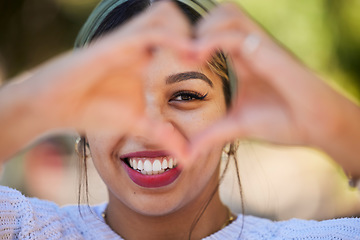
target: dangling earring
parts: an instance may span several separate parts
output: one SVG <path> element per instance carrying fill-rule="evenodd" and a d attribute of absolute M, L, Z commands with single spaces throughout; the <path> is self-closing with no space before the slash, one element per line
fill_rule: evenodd
<path fill-rule="evenodd" d="M 231 143 L 227 143 L 223 148 L 222 150 L 222 154 L 221 158 L 224 162 L 225 161 L 228 159 L 230 150 L 231 148 Z"/>
<path fill-rule="evenodd" d="M 360 178 L 355 178 L 350 175 L 352 174 L 347 174 L 348 176 L 348 180 L 349 186 L 353 188 L 357 188 L 360 192 Z"/>
<path fill-rule="evenodd" d="M 77 154 L 80 158 L 86 157 L 87 158 L 91 156 L 89 148 L 89 144 L 86 139 L 85 137 L 78 137 L 75 142 L 75 150 Z"/>
<path fill-rule="evenodd" d="M 231 148 L 231 143 L 227 143 L 223 148 L 223 152 L 225 153 L 229 153 Z"/>

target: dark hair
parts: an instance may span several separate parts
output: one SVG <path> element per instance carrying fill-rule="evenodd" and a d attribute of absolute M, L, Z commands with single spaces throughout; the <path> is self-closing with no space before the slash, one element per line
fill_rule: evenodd
<path fill-rule="evenodd" d="M 110 32 L 116 28 L 122 25 L 143 11 L 150 6 L 152 2 L 149 0 L 128 0 L 115 8 L 110 12 L 100 24 L 93 35 L 90 38 L 90 42 Z M 229 109 L 231 102 L 231 90 L 229 80 L 229 75 L 228 68 L 225 55 L 220 51 L 213 56 L 213 60 L 208 62 L 210 69 L 220 77 L 222 81 L 223 90 L 226 104 Z M 190 7 L 182 2 L 174 1 L 178 6 L 179 8 L 190 21 L 194 25 L 201 19 L 201 15 Z"/>
<path fill-rule="evenodd" d="M 96 30 L 93 36 L 91 36 L 90 41 L 90 42 L 97 38 L 102 36 L 107 33 L 113 30 L 117 27 L 124 24 L 124 23 L 128 21 L 143 11 L 151 5 L 150 1 L 146 0 L 128 0 L 130 1 L 126 1 L 111 11 L 105 18 Z"/>
<path fill-rule="evenodd" d="M 96 30 L 93 36 L 90 37 L 91 41 L 109 32 L 128 21 L 137 15 L 150 6 L 151 6 L 152 2 L 148 0 L 128 0 L 115 8 L 107 15 Z M 192 24 L 196 24 L 197 21 L 201 18 L 200 14 L 196 12 L 188 6 L 180 2 L 175 1 L 183 13 L 188 17 Z"/>
<path fill-rule="evenodd" d="M 149 7 L 153 3 L 149 0 L 128 0 L 115 8 L 107 15 L 96 30 L 93 36 L 90 37 L 90 42 L 110 32 L 123 24 Z M 220 51 L 214 55 L 212 60 L 208 62 L 208 65 L 211 70 L 221 78 L 226 106 L 229 110 L 231 103 L 231 91 L 228 68 L 225 55 Z M 230 159 L 234 159 L 235 168 L 239 186 L 241 202 L 242 212 L 244 212 L 243 194 L 241 184 L 238 165 L 236 157 L 237 145 L 233 142 L 227 152 L 227 161 L 224 169 L 220 177 L 219 182 L 208 200 L 200 210 L 194 220 L 189 233 L 189 239 L 191 238 L 191 234 L 199 220 L 216 193 L 227 171 Z M 88 204 L 88 193 L 87 162 L 87 151 L 88 145 L 85 137 L 81 137 L 80 143 L 78 144 L 77 149 L 79 155 L 82 159 L 81 168 L 78 202 L 80 205 L 81 199 L 81 189 L 85 188 L 86 196 L 86 201 Z M 182 12 L 187 16 L 191 23 L 194 25 L 201 19 L 201 15 L 186 4 L 176 1 L 174 1 Z M 85 184 L 80 180 L 85 179 Z"/>

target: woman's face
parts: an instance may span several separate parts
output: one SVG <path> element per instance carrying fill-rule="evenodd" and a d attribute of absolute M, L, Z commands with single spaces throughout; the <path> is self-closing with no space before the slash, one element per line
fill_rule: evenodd
<path fill-rule="evenodd" d="M 182 169 L 175 167 L 177 160 L 168 155 L 162 148 L 153 144 L 150 136 L 143 136 L 135 135 L 123 136 L 114 134 L 113 136 L 88 135 L 92 158 L 99 173 L 109 190 L 109 206 L 114 203 L 118 207 L 124 207 L 144 215 L 158 216 L 174 212 L 182 208 L 197 199 L 208 198 L 218 182 L 218 168 L 223 146 L 213 146 L 204 152 L 203 156 L 195 161 L 190 168 Z M 207 67 L 188 66 L 179 61 L 172 52 L 165 50 L 157 50 L 144 82 L 145 96 L 145 111 L 152 117 L 166 122 L 189 139 L 212 124 L 226 113 L 226 108 L 221 79 Z"/>

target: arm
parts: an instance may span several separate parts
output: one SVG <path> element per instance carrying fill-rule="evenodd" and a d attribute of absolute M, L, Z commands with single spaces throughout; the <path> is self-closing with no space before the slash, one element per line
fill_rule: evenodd
<path fill-rule="evenodd" d="M 360 108 L 327 85 L 322 80 L 306 67 L 274 40 L 254 21 L 240 8 L 233 4 L 223 4 L 213 11 L 207 19 L 199 24 L 197 30 L 197 48 L 201 58 L 208 58 L 216 49 L 220 48 L 231 56 L 233 61 L 233 67 L 239 79 L 237 95 L 232 108 L 226 117 L 194 139 L 194 155 L 198 154 L 197 151 L 216 142 L 224 142 L 240 138 L 247 138 L 260 140 L 278 144 L 308 146 L 318 148 L 326 152 L 338 162 L 346 171 L 354 176 L 360 176 L 360 159 L 359 155 L 360 143 Z"/>
<path fill-rule="evenodd" d="M 338 118 L 338 122 L 336 122 L 333 129 L 332 134 L 328 139 L 323 139 L 323 141 L 318 143 L 318 146 L 326 152 L 336 161 L 342 166 L 346 173 L 355 178 L 360 178 L 360 107 L 351 102 L 347 99 L 343 98 L 343 104 L 341 104 L 343 110 L 339 113 Z"/>
<path fill-rule="evenodd" d="M 179 135 L 171 135 L 173 141 L 160 136 L 163 129 L 165 134 L 169 130 L 160 123 L 153 125 L 143 113 L 143 104 L 142 79 L 147 66 L 152 58 L 152 52 L 148 50 L 160 47 L 171 48 L 185 58 L 189 55 L 189 43 L 190 29 L 187 22 L 181 12 L 172 4 L 167 2 L 158 4 L 112 33 L 93 43 L 88 48 L 65 54 L 50 61 L 40 67 L 29 77 L 23 81 L 7 85 L 0 89 L 0 162 L 4 161 L 21 149 L 25 144 L 44 133 L 49 131 L 61 129 L 74 129 L 83 134 L 90 131 L 100 131 L 120 135 L 129 132 L 141 131 L 156 135 L 154 131 L 156 130 L 159 139 L 165 146 L 174 147 L 180 142 L 184 144 L 185 140 Z"/>
<path fill-rule="evenodd" d="M 36 101 L 29 91 L 28 92 L 22 82 L 17 83 L 20 80 L 14 79 L 11 83 L 4 86 L 0 89 L 0 132 L 2 133 L 0 139 L 0 158 L 1 162 L 11 157 L 16 152 L 36 137 L 39 136 L 49 130 L 52 129 L 51 122 L 47 121 L 39 111 Z M 41 123 L 39 124 L 40 119 Z"/>

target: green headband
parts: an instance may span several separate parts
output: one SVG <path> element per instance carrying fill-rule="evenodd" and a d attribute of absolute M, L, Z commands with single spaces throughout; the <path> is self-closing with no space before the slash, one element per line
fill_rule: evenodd
<path fill-rule="evenodd" d="M 102 0 L 93 11 L 89 17 L 80 31 L 75 42 L 75 48 L 80 48 L 86 46 L 90 41 L 93 37 L 96 31 L 107 16 L 117 7 L 128 0 Z M 202 16 L 206 15 L 210 10 L 216 7 L 217 3 L 212 0 L 175 0 L 188 6 L 194 10 Z M 236 76 L 232 70 L 231 72 L 231 65 L 229 59 L 227 59 L 228 71 L 229 78 L 231 91 L 231 95 L 235 96 L 237 85 L 237 80 Z"/>

